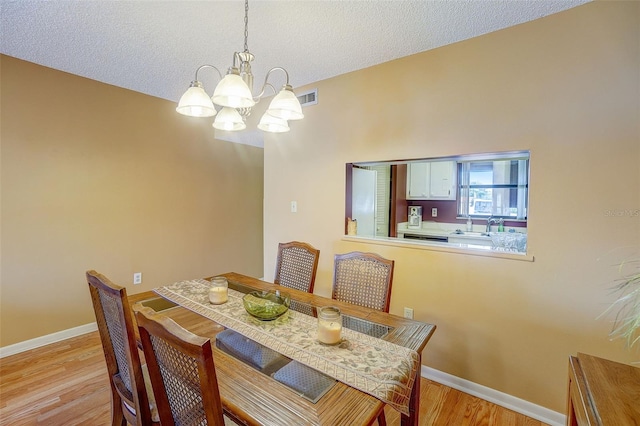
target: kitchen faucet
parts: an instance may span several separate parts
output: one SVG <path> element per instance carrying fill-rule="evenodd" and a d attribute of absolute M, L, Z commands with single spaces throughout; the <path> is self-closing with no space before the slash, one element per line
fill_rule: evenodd
<path fill-rule="evenodd" d="M 498 223 L 498 220 L 493 218 L 491 215 L 487 220 L 486 233 L 489 234 L 491 230 L 491 225 L 494 224 Z"/>

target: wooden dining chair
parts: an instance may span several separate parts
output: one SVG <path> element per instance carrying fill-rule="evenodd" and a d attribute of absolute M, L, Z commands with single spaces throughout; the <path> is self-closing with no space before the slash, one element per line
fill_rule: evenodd
<path fill-rule="evenodd" d="M 336 254 L 334 258 L 334 276 L 332 298 L 338 300 L 382 311 L 389 312 L 394 265 L 394 261 L 382 257 L 374 253 L 352 252 L 343 254 Z M 379 426 L 385 426 L 387 421 L 383 409 L 377 417 Z"/>
<path fill-rule="evenodd" d="M 141 364 L 136 341 L 133 320 L 125 288 L 116 285 L 103 275 L 92 270 L 85 273 L 89 287 L 107 366 L 111 391 L 111 414 L 113 426 L 124 426 L 128 423 L 132 425 L 158 425 L 159 419 L 152 391 L 148 379 L 145 384 L 145 368 Z"/>
<path fill-rule="evenodd" d="M 157 400 L 159 414 L 162 426 L 185 425 L 223 425 L 229 423 L 223 412 L 214 363 L 210 339 L 198 336 L 183 328 L 168 317 L 147 308 L 135 312 L 144 353 L 147 361 L 151 381 Z"/>
<path fill-rule="evenodd" d="M 332 298 L 338 300 L 382 311 L 389 312 L 394 265 L 394 261 L 386 259 L 374 253 L 353 252 L 344 254 L 336 254 L 334 261 L 334 276 Z"/>
<path fill-rule="evenodd" d="M 305 242 L 292 241 L 287 243 L 280 243 L 278 247 L 278 253 L 274 283 L 307 292 L 313 293 L 314 286 L 320 251 Z"/>

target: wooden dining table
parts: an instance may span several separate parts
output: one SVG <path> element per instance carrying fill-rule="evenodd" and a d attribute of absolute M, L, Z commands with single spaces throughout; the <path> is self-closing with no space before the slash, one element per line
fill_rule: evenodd
<path fill-rule="evenodd" d="M 249 425 L 371 425 L 386 405 L 381 400 L 339 381 L 315 403 L 270 377 L 257 371 L 249 365 L 219 349 L 213 344 L 215 365 L 223 409 L 234 419 Z M 219 275 L 227 278 L 230 288 L 236 286 L 258 290 L 281 290 L 290 294 L 291 300 L 316 307 L 335 306 L 345 315 L 389 327 L 390 331 L 380 339 L 417 351 L 419 357 L 436 329 L 434 325 L 351 304 L 277 285 L 237 273 L 232 272 Z M 217 334 L 225 329 L 214 321 L 180 305 L 158 310 L 192 333 L 209 338 L 214 344 Z M 409 402 L 409 414 L 401 414 L 401 425 L 418 425 L 420 386 L 420 371 L 418 367 Z M 128 296 L 133 310 L 140 309 L 151 300 L 158 301 L 159 296 L 153 290 Z"/>

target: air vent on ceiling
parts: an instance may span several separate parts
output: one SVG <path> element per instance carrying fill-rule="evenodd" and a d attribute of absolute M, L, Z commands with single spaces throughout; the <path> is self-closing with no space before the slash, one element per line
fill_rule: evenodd
<path fill-rule="evenodd" d="M 297 98 L 301 105 L 301 106 L 306 107 L 304 106 L 314 105 L 318 103 L 317 96 L 317 89 L 313 89 L 313 90 L 297 95 Z"/>

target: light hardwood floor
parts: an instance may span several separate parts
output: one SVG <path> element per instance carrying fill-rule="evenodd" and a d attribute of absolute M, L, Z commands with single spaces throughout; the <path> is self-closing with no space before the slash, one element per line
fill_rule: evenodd
<path fill-rule="evenodd" d="M 0 426 L 43 425 L 52 426 L 87 425 L 110 425 L 110 399 L 105 361 L 98 333 L 94 332 L 30 351 L 0 359 Z M 420 413 L 421 425 L 510 425 L 542 426 L 540 422 L 483 400 L 423 378 L 421 384 L 421 396 Z M 386 408 L 387 423 L 392 426 L 400 425 L 399 414 L 392 409 Z"/>

